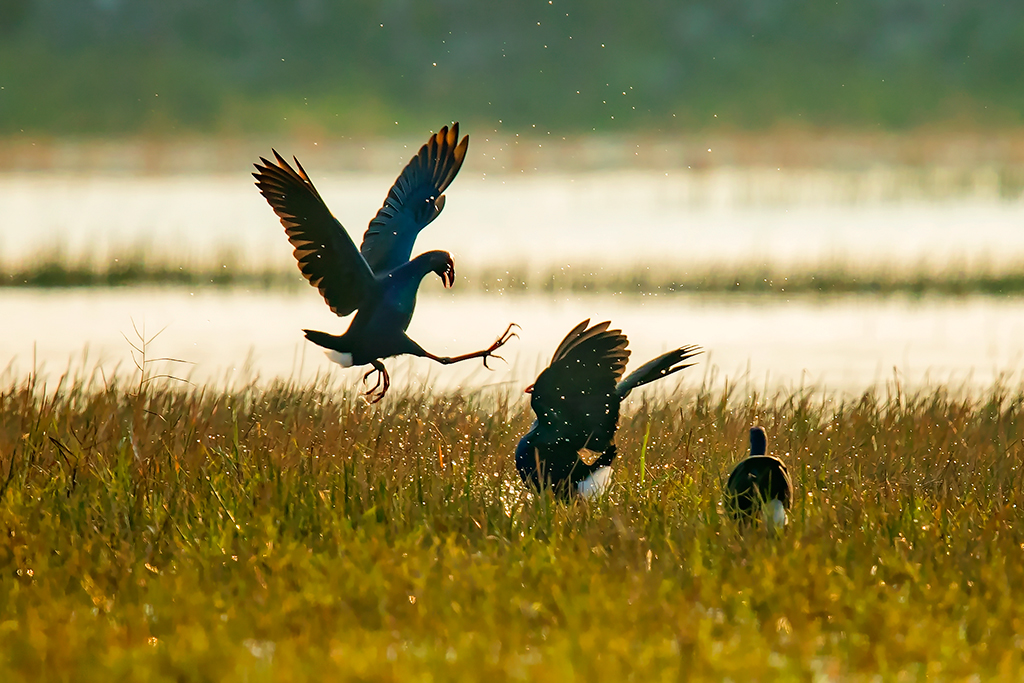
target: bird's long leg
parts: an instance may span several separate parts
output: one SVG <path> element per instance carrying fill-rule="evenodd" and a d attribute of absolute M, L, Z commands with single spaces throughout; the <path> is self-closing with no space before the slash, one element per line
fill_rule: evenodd
<path fill-rule="evenodd" d="M 424 357 L 446 365 L 476 358 L 483 358 L 484 366 L 490 369 L 487 363 L 487 358 L 496 358 L 504 360 L 501 356 L 496 355 L 494 352 L 513 338 L 517 338 L 518 334 L 512 329 L 520 327 L 512 322 L 505 331 L 491 346 L 486 349 L 453 357 L 445 357 L 437 356 L 428 352 L 424 351 Z"/>
<path fill-rule="evenodd" d="M 374 386 L 365 393 L 364 395 L 369 403 L 373 404 L 381 401 L 388 390 L 390 386 L 390 379 L 385 367 L 380 361 L 375 359 L 371 361 L 372 369 L 363 376 L 364 383 L 372 374 L 377 373 L 377 380 Z M 374 395 L 379 388 L 380 390 L 379 394 Z"/>

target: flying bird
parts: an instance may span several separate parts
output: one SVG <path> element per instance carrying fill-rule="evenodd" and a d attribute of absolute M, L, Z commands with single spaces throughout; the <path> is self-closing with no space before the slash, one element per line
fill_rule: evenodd
<path fill-rule="evenodd" d="M 253 174 L 258 188 L 282 222 L 302 275 L 318 290 L 332 311 L 341 317 L 356 313 L 345 333 L 339 336 L 313 330 L 303 330 L 307 339 L 327 350 L 327 357 L 345 367 L 370 364 L 364 382 L 377 372 L 376 384 L 365 394 L 372 403 L 381 400 L 391 384 L 381 359 L 403 354 L 428 358 L 445 365 L 475 358 L 500 358 L 494 352 L 516 336 L 512 323 L 489 348 L 455 357 L 439 356 L 427 351 L 405 333 L 413 316 L 418 289 L 423 278 L 433 271 L 447 288 L 456 280 L 453 257 L 446 251 L 429 251 L 410 259 L 417 234 L 440 214 L 446 201 L 443 193 L 460 170 L 468 149 L 468 134 L 459 141 L 458 124 L 444 126 L 424 144 L 399 175 L 365 233 L 359 250 L 341 223 L 331 213 L 297 158 L 294 169 L 274 150 L 275 162 L 262 157 Z"/>
<path fill-rule="evenodd" d="M 578 494 L 588 498 L 600 495 L 609 485 L 616 451 L 613 439 L 618 423 L 620 404 L 633 389 L 670 375 L 693 365 L 685 362 L 701 352 L 698 346 L 688 345 L 662 355 L 620 380 L 630 355 L 627 337 L 619 330 L 609 329 L 610 321 L 591 326 L 588 318 L 572 329 L 556 349 L 550 364 L 527 389 L 536 418 L 530 430 L 518 443 L 515 459 L 517 469 L 524 483 L 536 491 L 548 485 L 560 498 L 569 499 Z"/>
<path fill-rule="evenodd" d="M 731 515 L 741 521 L 752 521 L 760 512 L 767 524 L 780 530 L 787 522 L 786 511 L 790 508 L 792 497 L 792 483 L 785 464 L 777 457 L 767 455 L 767 437 L 764 429 L 758 425 L 750 429 L 750 455 L 737 464 L 732 471 L 726 484 L 725 504 Z"/>

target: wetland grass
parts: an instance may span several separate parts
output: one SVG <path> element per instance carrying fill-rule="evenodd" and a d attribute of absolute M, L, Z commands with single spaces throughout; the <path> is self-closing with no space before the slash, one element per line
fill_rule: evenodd
<path fill-rule="evenodd" d="M 894 387 L 852 399 L 831 399 L 809 391 L 765 396 L 752 391 L 691 389 L 642 395 L 625 409 L 617 439 L 620 455 L 610 496 L 593 504 L 563 505 L 524 493 L 511 454 L 533 415 L 520 395 L 396 393 L 370 407 L 352 389 L 283 383 L 226 390 L 168 382 L 92 383 L 65 377 L 54 387 L 33 376 L 6 382 L 0 393 L 0 679 L 11 682 L 54 679 L 159 681 L 250 680 L 870 680 L 1018 679 L 1022 673 L 1024 538 L 1021 469 L 1024 393 L 999 386 L 975 397 L 940 388 L 909 395 Z M 746 448 L 748 428 L 762 423 L 794 478 L 795 498 L 786 533 L 775 539 L 756 529 L 741 534 L 721 511 L 722 481 Z"/>
<path fill-rule="evenodd" d="M 537 269 L 522 264 L 505 267 L 487 267 L 472 271 L 460 271 L 460 284 L 454 294 L 473 292 L 519 294 L 590 293 L 639 296 L 683 294 L 744 295 L 784 297 L 803 295 L 825 296 L 858 294 L 876 296 L 970 296 L 1015 297 L 1024 295 L 1024 263 L 998 267 L 985 264 L 950 264 L 940 267 L 923 264 L 916 266 L 851 264 L 839 261 L 786 267 L 767 263 L 720 263 L 680 269 L 666 264 L 631 267 L 609 267 L 593 264 Z M 258 289 L 302 290 L 303 279 L 291 264 L 254 268 L 228 256 L 207 261 L 165 260 L 138 247 L 102 261 L 93 257 L 72 258 L 62 254 L 36 256 L 18 264 L 0 264 L 0 288 L 35 288 L 120 287 L 137 285 L 191 287 L 242 287 Z"/>

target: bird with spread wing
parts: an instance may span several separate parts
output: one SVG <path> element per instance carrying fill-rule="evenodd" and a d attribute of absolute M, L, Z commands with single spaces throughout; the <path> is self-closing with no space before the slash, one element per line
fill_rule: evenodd
<path fill-rule="evenodd" d="M 381 359 L 403 354 L 428 358 L 445 365 L 475 358 L 501 358 L 494 353 L 516 335 L 512 324 L 487 349 L 452 357 L 435 355 L 427 351 L 405 333 L 413 316 L 418 289 L 423 278 L 432 271 L 440 277 L 445 287 L 452 287 L 455 277 L 454 261 L 447 251 L 434 250 L 410 258 L 417 235 L 440 214 L 446 201 L 443 193 L 459 171 L 468 151 L 468 135 L 459 140 L 458 123 L 442 128 L 426 142 L 399 175 L 381 207 L 369 225 L 359 249 L 340 222 L 332 214 L 296 158 L 294 170 L 274 149 L 275 162 L 261 157 L 254 174 L 257 187 L 281 221 L 303 276 L 317 288 L 332 311 L 341 317 L 356 313 L 346 332 L 339 336 L 313 330 L 303 330 L 307 339 L 326 349 L 330 359 L 346 367 L 370 364 L 364 380 L 377 373 L 376 383 L 366 394 L 373 403 L 383 399 L 391 380 Z"/>
<path fill-rule="evenodd" d="M 701 350 L 695 345 L 684 346 L 657 357 L 621 380 L 630 355 L 627 338 L 620 330 L 610 329 L 610 321 L 591 326 L 588 318 L 572 329 L 556 349 L 550 364 L 527 389 L 536 418 L 529 432 L 520 439 L 515 454 L 516 467 L 524 483 L 536 490 L 549 485 L 558 497 L 567 499 L 577 495 L 591 497 L 601 494 L 609 484 L 616 451 L 613 441 L 619 418 L 620 404 L 633 389 L 670 375 L 693 365 L 690 361 Z"/>

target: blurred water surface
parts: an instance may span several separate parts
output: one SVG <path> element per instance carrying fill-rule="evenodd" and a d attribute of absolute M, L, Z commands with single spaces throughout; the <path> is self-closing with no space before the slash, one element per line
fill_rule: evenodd
<path fill-rule="evenodd" d="M 636 169 L 542 172 L 473 171 L 472 158 L 449 190 L 444 214 L 421 234 L 415 251 L 439 248 L 454 252 L 458 273 L 486 268 L 570 268 L 578 265 L 620 271 L 646 266 L 679 269 L 730 266 L 841 263 L 848 265 L 1018 267 L 1024 257 L 1024 201 L 1000 173 L 985 167 L 864 167 L 859 170 L 749 167 Z M 680 344 L 697 343 L 709 351 L 689 380 L 699 381 L 710 366 L 721 369 L 716 381 L 745 381 L 760 387 L 815 386 L 852 393 L 897 377 L 911 385 L 940 382 L 982 386 L 1023 369 L 1024 302 L 995 299 L 764 298 L 673 296 L 490 295 L 443 292 L 433 277 L 427 279 L 410 333 L 431 352 L 453 355 L 484 347 L 511 321 L 522 325 L 522 335 L 504 351 L 509 363 L 487 373 L 476 361 L 448 368 L 404 358 L 387 362 L 396 380 L 443 387 L 529 384 L 565 332 L 583 318 L 610 319 L 629 334 L 637 363 Z M 340 333 L 348 324 L 333 317 L 314 290 L 303 286 L 293 291 L 247 291 L 242 289 L 0 290 L 0 366 L 19 376 L 35 366 L 62 371 L 69 363 L 133 373 L 126 336 L 136 342 L 132 320 L 149 335 L 164 330 L 150 345 L 151 357 L 173 357 L 190 363 L 152 366 L 202 383 L 281 377 L 308 379 L 326 371 L 355 382 L 361 372 L 336 368 L 300 336 L 302 327 Z M 229 174 L 19 173 L 0 175 L 0 262 L 9 266 L 54 254 L 103 261 L 141 248 L 150 259 L 171 264 L 267 267 L 295 273 L 295 264 L 280 225 L 244 171 Z M 311 174 L 322 195 L 358 242 L 395 176 L 373 168 L 362 173 Z M 410 151 L 402 149 L 395 173 Z"/>
<path fill-rule="evenodd" d="M 563 335 L 581 319 L 610 320 L 628 334 L 633 352 L 630 368 L 676 346 L 695 342 L 707 349 L 698 366 L 685 374 L 685 382 L 701 383 L 713 367 L 719 370 L 713 380 L 759 389 L 810 387 L 851 394 L 898 378 L 907 388 L 944 383 L 968 389 L 987 387 L 1000 378 L 1013 384 L 1024 379 L 1024 301 L 983 298 L 909 300 L 896 298 L 801 299 L 673 296 L 666 297 L 453 295 L 430 282 L 419 303 L 409 334 L 434 353 L 454 355 L 485 347 L 512 321 L 521 325 L 521 335 L 501 352 L 509 363 L 494 362 L 495 371 L 484 370 L 478 360 L 446 367 L 407 357 L 385 361 L 396 384 L 442 388 L 525 387 L 545 364 Z M 36 366 L 54 379 L 66 370 L 93 372 L 98 366 L 107 379 L 117 372 L 137 379 L 128 339 L 138 345 L 135 326 L 148 337 L 161 332 L 146 348 L 149 358 L 171 357 L 188 363 L 156 363 L 146 368 L 153 374 L 168 372 L 198 383 L 237 384 L 255 379 L 289 378 L 304 381 L 326 373 L 344 382 L 356 382 L 365 369 L 343 369 L 329 362 L 319 349 L 302 338 L 302 327 L 341 333 L 348 323 L 333 316 L 313 289 L 294 293 L 235 290 L 164 288 L 156 289 L 3 290 L 0 294 L 0 318 L 6 324 L 0 347 L 8 376 L 20 377 Z"/>
<path fill-rule="evenodd" d="M 448 191 L 444 215 L 421 234 L 416 251 L 441 248 L 454 252 L 456 263 L 474 269 L 506 266 L 544 268 L 580 265 L 627 269 L 648 264 L 681 268 L 712 264 L 818 264 L 838 261 L 855 266 L 881 264 L 898 268 L 953 263 L 967 267 L 1006 267 L 1024 260 L 1024 200 L 990 168 L 916 170 L 883 167 L 852 171 L 751 168 L 598 171 L 574 173 L 474 173 L 469 163 Z M 5 219 L 0 235 L 0 264 L 9 266 L 51 254 L 102 261 L 138 248 L 160 263 L 203 265 L 223 261 L 249 267 L 295 268 L 281 228 L 243 168 L 237 174 L 190 176 L 39 174 L 0 175 L 0 213 Z M 395 177 L 381 172 L 321 175 L 310 169 L 313 179 L 329 206 L 358 242 Z"/>

